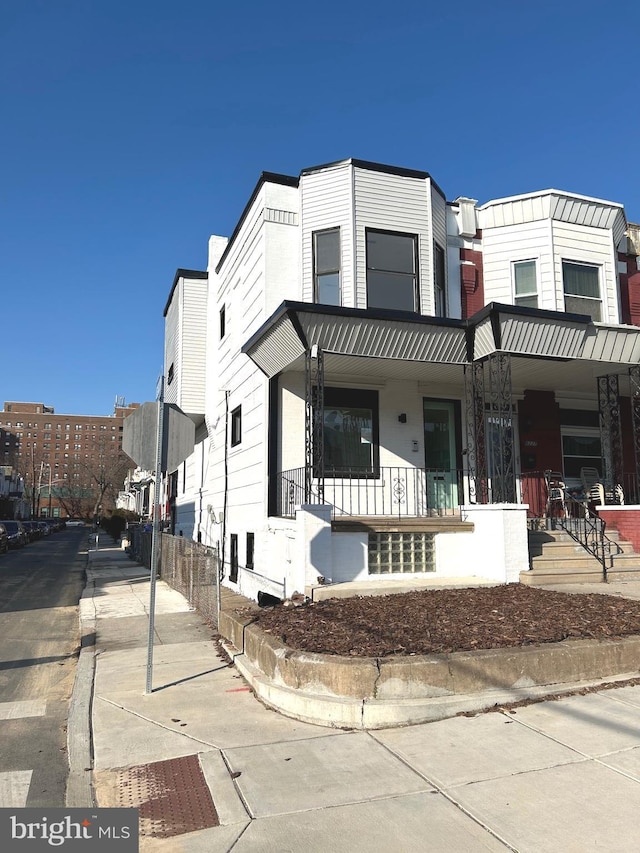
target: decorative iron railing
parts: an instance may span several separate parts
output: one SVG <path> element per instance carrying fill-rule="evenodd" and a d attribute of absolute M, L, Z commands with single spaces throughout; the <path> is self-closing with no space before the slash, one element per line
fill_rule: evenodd
<path fill-rule="evenodd" d="M 622 552 L 620 546 L 606 535 L 606 523 L 586 502 L 577 500 L 566 493 L 564 500 L 564 506 L 562 514 L 557 516 L 557 523 L 565 531 L 588 552 L 594 556 L 601 564 L 604 582 L 608 581 L 608 571 L 613 565 L 613 557 Z"/>
<path fill-rule="evenodd" d="M 331 475 L 325 472 L 323 490 L 315 480 L 305 481 L 305 468 L 290 469 L 277 474 L 277 515 L 281 517 L 294 517 L 296 505 L 326 503 L 333 507 L 333 517 L 350 516 L 426 517 L 460 514 L 460 504 L 464 502 L 464 484 L 462 471 L 457 469 L 432 469 L 386 466 L 374 470 L 353 468 L 343 469 Z"/>

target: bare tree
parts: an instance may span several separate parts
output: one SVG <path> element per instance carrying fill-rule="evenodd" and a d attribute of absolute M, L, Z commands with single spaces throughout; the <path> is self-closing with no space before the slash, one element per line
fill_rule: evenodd
<path fill-rule="evenodd" d="M 87 499 L 91 501 L 91 513 L 94 518 L 105 512 L 114 509 L 117 496 L 123 485 L 126 474 L 133 464 L 132 460 L 121 450 L 116 445 L 109 435 L 97 435 L 83 460 L 76 462 L 78 469 L 72 473 L 82 472 L 78 479 L 82 480 Z"/>

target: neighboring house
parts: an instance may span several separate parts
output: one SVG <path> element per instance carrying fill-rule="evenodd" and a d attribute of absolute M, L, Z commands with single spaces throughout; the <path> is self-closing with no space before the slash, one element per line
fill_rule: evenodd
<path fill-rule="evenodd" d="M 428 173 L 350 159 L 305 170 L 297 177 L 263 173 L 230 239 L 210 238 L 208 271 L 178 270 L 165 311 L 166 401 L 175 402 L 198 422 L 195 453 L 168 478 L 168 503 L 175 531 L 222 549 L 225 583 L 255 599 L 261 591 L 281 598 L 317 585 L 412 574 L 514 581 L 529 567 L 526 517 L 546 514 L 545 469 L 555 470 L 576 493 L 583 489 L 581 470 L 594 467 L 605 485 L 623 485 L 626 504 L 637 503 L 640 432 L 640 279 L 637 263 L 638 227 L 628 224 L 621 204 L 554 190 L 495 200 L 479 206 L 468 197 L 449 202 Z"/>
<path fill-rule="evenodd" d="M 24 479 L 20 475 L 12 466 L 4 466 L 0 465 L 0 518 L 9 519 L 28 517 L 29 505 L 25 497 Z M 0 429 L 0 436 L 2 432 Z"/>
<path fill-rule="evenodd" d="M 123 490 L 119 491 L 116 501 L 116 508 L 135 513 L 142 519 L 149 519 L 152 515 L 155 478 L 154 474 L 138 467 L 135 469 L 129 470 L 125 478 Z"/>

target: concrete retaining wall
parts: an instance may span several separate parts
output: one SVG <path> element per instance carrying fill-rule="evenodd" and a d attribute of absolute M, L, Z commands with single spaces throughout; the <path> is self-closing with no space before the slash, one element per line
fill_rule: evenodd
<path fill-rule="evenodd" d="M 640 656 L 640 637 L 601 641 L 579 640 L 542 645 L 425 656 L 370 658 L 356 658 L 317 654 L 292 650 L 273 637 L 261 631 L 251 618 L 223 612 L 220 617 L 220 631 L 238 653 L 233 660 L 260 698 L 281 712 L 308 722 L 336 727 L 374 728 L 436 720 L 465 711 L 479 711 L 494 705 L 566 691 L 601 681 L 638 675 Z"/>

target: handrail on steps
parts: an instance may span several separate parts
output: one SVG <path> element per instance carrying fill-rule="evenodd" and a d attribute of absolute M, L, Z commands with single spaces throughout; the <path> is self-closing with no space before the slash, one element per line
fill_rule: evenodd
<path fill-rule="evenodd" d="M 565 491 L 563 501 L 564 514 L 556 516 L 556 520 L 565 531 L 587 551 L 595 557 L 602 566 L 603 582 L 608 582 L 608 570 L 613 568 L 613 556 L 622 553 L 622 548 L 605 534 L 606 522 L 585 502 L 577 500 Z"/>

